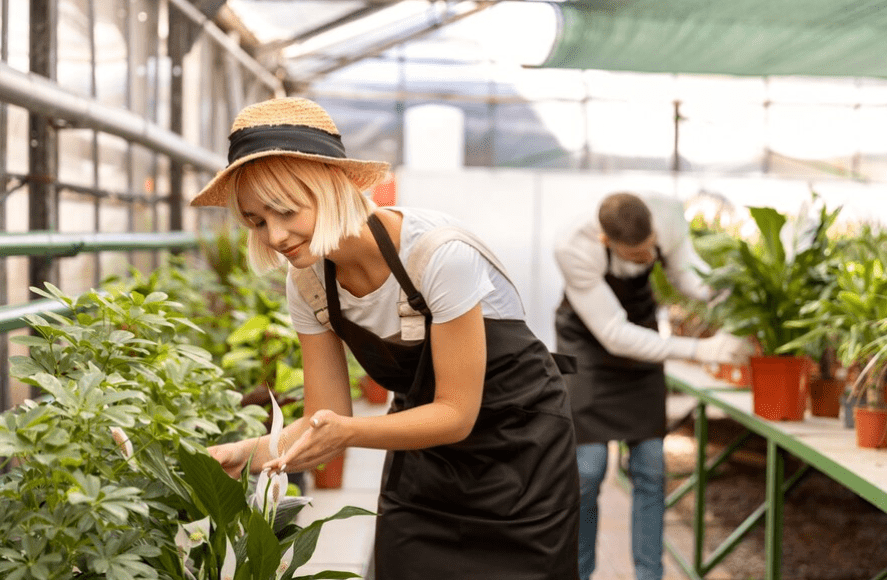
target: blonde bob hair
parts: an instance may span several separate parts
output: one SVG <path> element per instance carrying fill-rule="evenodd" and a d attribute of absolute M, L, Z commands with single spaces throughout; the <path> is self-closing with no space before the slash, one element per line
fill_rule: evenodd
<path fill-rule="evenodd" d="M 237 197 L 238 192 L 246 192 L 257 197 L 270 208 L 278 212 L 297 211 L 314 204 L 316 219 L 309 250 L 314 256 L 323 257 L 337 249 L 344 238 L 359 235 L 360 230 L 376 207 L 374 203 L 360 191 L 339 167 L 289 156 L 265 156 L 250 161 L 235 170 L 228 198 L 228 207 L 241 223 L 249 229 L 248 242 L 248 257 L 254 272 L 263 273 L 281 266 L 287 262 L 278 252 L 260 241 L 253 228 L 240 209 Z"/>

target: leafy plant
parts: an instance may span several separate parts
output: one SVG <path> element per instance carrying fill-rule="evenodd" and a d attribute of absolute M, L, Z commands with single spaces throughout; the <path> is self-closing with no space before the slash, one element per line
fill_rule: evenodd
<path fill-rule="evenodd" d="M 241 395 L 206 351 L 181 338 L 198 329 L 164 293 L 88 292 L 74 300 L 49 284 L 46 291 L 33 291 L 62 302 L 75 314 L 68 317 L 50 313 L 27 319 L 36 334 L 14 339 L 30 348 L 30 355 L 11 358 L 13 375 L 45 393 L 37 401 L 29 401 L 0 415 L 0 451 L 6 470 L 0 477 L 0 576 L 14 580 L 78 578 L 151 579 L 219 578 L 219 560 L 208 557 L 192 570 L 174 542 L 180 527 L 209 516 L 218 531 L 214 555 L 225 554 L 225 537 L 247 552 L 235 578 L 276 579 L 282 543 L 314 535 L 320 524 L 311 524 L 303 530 L 292 521 L 292 513 L 278 513 L 275 525 L 261 523 L 268 515 L 247 503 L 249 480 L 232 481 L 206 453 L 204 446 L 264 433 L 265 411 L 255 406 L 241 407 Z M 308 540 L 292 563 L 299 566 L 315 545 Z M 361 513 L 349 507 L 336 517 Z M 245 534 L 229 533 L 232 525 Z M 273 560 L 276 572 L 267 574 Z"/>
<path fill-rule="evenodd" d="M 887 271 L 887 233 L 874 232 L 870 227 L 864 227 L 858 235 L 845 241 L 842 247 L 843 259 L 838 262 L 834 285 L 834 291 L 805 306 L 802 311 L 804 317 L 792 325 L 806 331 L 794 342 L 799 345 L 806 343 L 817 344 L 824 340 L 836 344 L 836 353 L 843 366 L 863 369 L 855 382 L 854 395 L 858 400 L 865 396 L 872 406 L 884 406 L 884 386 L 887 369 Z"/>
<path fill-rule="evenodd" d="M 804 354 L 807 347 L 796 340 L 806 332 L 801 328 L 786 323 L 803 319 L 802 310 L 805 305 L 827 296 L 833 283 L 835 262 L 829 259 L 833 249 L 827 236 L 828 229 L 834 222 L 840 209 L 830 212 L 823 207 L 817 217 L 799 228 L 800 234 L 786 246 L 781 237 L 786 216 L 769 207 L 750 207 L 749 211 L 757 226 L 759 235 L 754 244 L 742 239 L 737 240 L 736 252 L 726 255 L 724 263 L 704 276 L 705 281 L 717 291 L 725 293 L 725 297 L 715 308 L 714 316 L 723 323 L 725 330 L 741 336 L 753 336 L 764 354 Z"/>

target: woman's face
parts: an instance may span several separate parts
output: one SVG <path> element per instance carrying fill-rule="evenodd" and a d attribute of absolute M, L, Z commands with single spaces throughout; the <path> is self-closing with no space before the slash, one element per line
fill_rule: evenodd
<path fill-rule="evenodd" d="M 309 248 L 316 221 L 316 211 L 313 203 L 296 210 L 284 210 L 272 208 L 256 196 L 247 191 L 238 191 L 237 198 L 240 209 L 250 228 L 262 243 L 281 254 L 296 268 L 305 268 L 316 262 L 318 258 L 310 253 Z"/>

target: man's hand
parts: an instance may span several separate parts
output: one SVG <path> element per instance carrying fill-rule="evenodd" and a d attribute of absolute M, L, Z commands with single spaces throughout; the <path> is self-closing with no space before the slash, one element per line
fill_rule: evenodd
<path fill-rule="evenodd" d="M 722 363 L 742 365 L 747 363 L 749 357 L 754 353 L 753 348 L 749 341 L 725 332 L 717 332 L 713 337 L 700 339 L 695 349 L 694 359 L 701 362 L 710 363 Z"/>

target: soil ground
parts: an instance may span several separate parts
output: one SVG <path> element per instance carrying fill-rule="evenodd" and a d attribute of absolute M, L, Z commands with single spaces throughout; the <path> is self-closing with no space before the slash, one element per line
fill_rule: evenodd
<path fill-rule="evenodd" d="M 786 497 L 784 508 L 782 580 L 870 580 L 887 568 L 887 514 L 818 471 L 812 470 Z M 706 534 L 707 553 L 711 553 L 736 527 L 764 501 L 766 444 L 763 438 L 753 437 L 741 450 L 717 469 L 709 481 L 707 495 Z M 765 577 L 764 520 L 720 563 L 737 580 L 761 579 Z M 666 437 L 666 465 L 673 476 L 668 483 L 668 491 L 674 490 L 694 469 L 696 449 L 692 425 L 685 423 Z M 710 420 L 708 456 L 713 457 L 745 430 L 731 419 Z M 694 493 L 689 493 L 672 510 L 692 527 Z M 791 457 L 786 464 L 786 478 L 802 464 Z"/>

